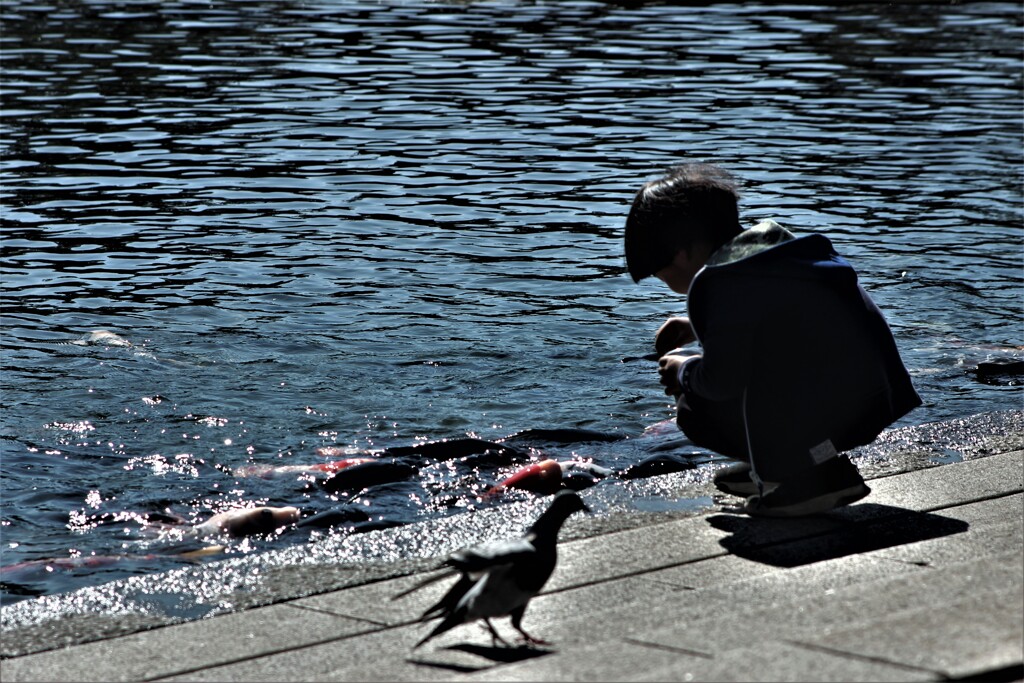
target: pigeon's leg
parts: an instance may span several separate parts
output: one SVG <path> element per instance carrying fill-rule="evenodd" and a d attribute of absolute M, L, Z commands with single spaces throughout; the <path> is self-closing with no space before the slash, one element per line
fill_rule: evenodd
<path fill-rule="evenodd" d="M 535 645 L 551 645 L 548 641 L 543 640 L 530 635 L 521 627 L 521 622 L 525 612 L 525 605 L 510 613 L 512 626 L 521 634 L 525 642 Z"/>
<path fill-rule="evenodd" d="M 497 642 L 501 643 L 505 646 L 511 645 L 503 638 L 499 634 L 488 619 L 484 618 L 483 620 L 490 632 L 492 636 L 492 646 L 495 646 Z"/>

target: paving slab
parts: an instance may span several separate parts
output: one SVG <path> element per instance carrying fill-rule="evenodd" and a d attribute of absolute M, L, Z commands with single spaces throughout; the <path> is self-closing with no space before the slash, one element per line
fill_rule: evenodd
<path fill-rule="evenodd" d="M 920 511 L 934 510 L 991 497 L 1004 495 L 1008 492 L 1024 490 L 1024 470 L 1021 466 L 1021 451 L 1012 451 L 1006 453 L 953 464 L 949 466 L 939 466 L 898 475 L 873 479 L 868 482 L 873 492 L 864 501 L 872 502 L 882 499 L 889 505 Z"/>
<path fill-rule="evenodd" d="M 418 614 L 447 588 L 452 578 L 393 602 L 391 597 L 424 578 L 425 574 L 400 576 L 301 599 L 86 644 L 1 661 L 3 681 L 56 680 L 391 680 L 935 680 L 970 676 L 1001 669 L 1013 675 L 1024 660 L 1024 630 L 1020 615 L 1024 600 L 1024 480 L 1023 452 L 1018 451 L 871 480 L 872 495 L 859 504 L 825 515 L 799 520 L 759 520 L 720 511 L 561 543 L 561 561 L 546 591 L 531 603 L 523 626 L 555 644 L 542 647 L 495 647 L 481 625 L 463 625 L 414 650 L 428 626 L 414 623 Z M 496 627 L 508 634 L 507 620 L 497 620 Z"/>
<path fill-rule="evenodd" d="M 652 570 L 658 568 L 728 554 L 719 544 L 722 535 L 718 530 L 711 528 L 699 518 L 689 518 L 562 544 L 559 548 L 559 568 L 565 568 L 552 577 L 545 589 L 550 592 Z"/>
<path fill-rule="evenodd" d="M 544 595 L 532 602 L 525 621 L 533 632 L 558 634 L 558 650 L 572 653 L 591 642 L 605 642 L 613 652 L 623 637 L 657 646 L 712 656 L 741 640 L 763 640 L 765 624 L 770 624 L 773 633 L 784 627 L 796 638 L 805 624 L 814 632 L 848 626 L 852 619 L 873 620 L 878 612 L 888 613 L 918 608 L 928 593 L 957 594 L 975 585 L 972 575 L 959 565 L 948 569 L 945 585 L 926 584 L 919 592 L 913 589 L 931 569 L 917 564 L 874 557 L 853 555 L 783 570 L 753 571 L 733 567 L 733 577 L 747 577 L 724 583 L 714 581 L 714 565 L 722 566 L 722 558 L 686 565 L 554 595 Z M 992 560 L 994 565 L 986 570 L 988 586 L 997 591 L 1019 590 L 1021 569 L 1015 553 Z M 451 632 L 438 641 L 438 648 L 450 646 L 468 635 Z M 627 586 L 643 581 L 630 599 L 622 600 L 619 583 Z M 582 591 L 593 593 L 586 599 L 587 608 L 577 611 L 573 602 Z M 601 589 L 614 588 L 602 603 Z M 707 586 L 701 590 L 689 588 L 698 582 Z M 526 668 L 553 665 L 529 663 Z M 852 597 L 843 592 L 844 587 L 853 589 Z"/>
<path fill-rule="evenodd" d="M 5 660 L 0 665 L 3 681 L 121 681 L 144 680 L 251 658 L 319 641 L 329 641 L 344 635 L 351 635 L 374 627 L 363 622 L 285 605 L 268 607 L 209 618 L 170 627 L 163 627 L 118 638 L 92 642 L 83 645 Z"/>
<path fill-rule="evenodd" d="M 492 658 L 480 655 L 470 642 L 465 650 L 453 649 L 439 652 L 433 648 L 414 649 L 414 645 L 424 633 L 411 625 L 386 629 L 350 638 L 340 638 L 331 642 L 316 643 L 267 656 L 208 668 L 183 675 L 157 679 L 179 681 L 408 681 L 451 680 L 453 676 L 499 665 Z M 482 643 L 480 650 L 506 659 L 510 657 L 529 658 L 544 656 L 544 652 L 525 647 L 516 652 L 504 647 L 490 648 L 490 639 L 481 627 L 473 625 L 465 627 L 474 637 L 468 640 Z"/>
<path fill-rule="evenodd" d="M 1019 623 L 1020 606 L 1024 605 L 1022 582 L 1024 564 L 1018 551 L 937 569 L 925 569 L 884 579 L 860 582 L 837 588 L 816 585 L 806 571 L 784 571 L 759 580 L 731 585 L 729 590 L 703 591 L 699 598 L 709 611 L 701 616 L 682 615 L 686 628 L 670 623 L 632 632 L 635 640 L 660 646 L 715 653 L 728 648 L 730 643 L 775 639 L 840 648 L 841 640 L 821 640 L 841 631 L 887 632 L 893 651 L 881 660 L 927 668 L 930 661 L 936 674 L 945 675 L 953 670 L 942 658 L 959 650 L 968 671 L 1002 667 L 1005 650 L 990 663 L 980 661 L 976 653 L 990 642 L 985 634 L 959 627 L 955 609 L 949 613 L 946 606 L 971 600 L 1003 602 L 1019 616 L 998 612 L 992 613 L 992 622 L 1016 648 L 1017 661 L 1022 659 L 1021 641 L 1024 636 Z M 942 637 L 927 640 L 927 646 L 915 651 L 899 646 L 909 639 L 898 637 L 898 629 L 885 626 L 892 623 L 915 631 L 942 633 Z M 932 615 L 950 620 L 936 625 Z M 874 658 L 870 652 L 846 651 Z M 725 604 L 731 600 L 735 606 L 730 610 Z M 846 557 L 835 562 L 844 563 L 851 561 Z"/>
<path fill-rule="evenodd" d="M 963 567 L 951 566 L 939 578 L 924 582 L 921 578 L 937 571 L 902 563 L 848 556 L 816 565 L 783 570 L 705 590 L 664 592 L 642 605 L 642 613 L 631 603 L 609 605 L 604 612 L 575 616 L 565 605 L 531 604 L 532 617 L 539 630 L 561 633 L 554 656 L 505 666 L 502 670 L 473 676 L 489 680 L 591 680 L 570 674 L 602 667 L 579 662 L 603 656 L 617 661 L 614 671 L 631 670 L 619 660 L 633 650 L 620 649 L 621 642 L 648 646 L 651 650 L 684 653 L 687 657 L 653 668 L 641 658 L 631 665 L 639 674 L 619 680 L 685 680 L 688 673 L 696 680 L 922 680 L 992 669 L 1021 660 L 1021 632 L 1010 610 L 1019 610 L 1022 563 L 1015 552 Z M 984 618 L 986 605 L 993 600 L 1003 600 L 1004 610 L 992 612 L 991 626 L 971 633 L 961 646 L 951 642 L 963 638 L 955 611 L 976 603 L 973 618 Z M 984 572 L 989 586 L 971 599 L 950 607 L 951 615 L 939 614 L 928 598 L 935 595 L 961 595 L 976 584 L 975 571 Z M 899 636 L 901 629 L 927 633 L 932 614 L 948 620 L 921 644 Z M 749 652 L 733 652 L 738 644 L 755 643 L 771 652 L 787 652 L 779 660 L 756 658 Z M 836 634 L 854 633 L 868 644 L 860 647 L 843 647 L 844 639 Z M 937 648 L 943 648 L 947 659 L 928 656 Z M 900 644 L 918 648 L 912 657 Z M 880 652 L 883 643 L 892 646 L 894 653 Z M 749 668 L 754 660 L 768 672 Z"/>
<path fill-rule="evenodd" d="M 572 651 L 589 640 L 612 640 L 625 632 L 638 639 L 645 622 L 659 620 L 658 610 L 671 610 L 676 622 L 669 627 L 673 637 L 654 644 L 710 655 L 727 649 L 738 637 L 757 638 L 765 623 L 779 628 L 778 605 L 796 605 L 788 614 L 799 624 L 808 620 L 807 613 L 816 611 L 811 628 L 825 630 L 848 624 L 851 617 L 838 590 L 851 585 L 881 598 L 872 602 L 856 598 L 863 619 L 873 620 L 876 614 L 915 608 L 929 601 L 911 589 L 918 583 L 917 573 L 927 572 L 928 562 L 886 558 L 886 549 L 874 554 L 846 554 L 835 559 L 809 563 L 782 571 L 765 570 L 764 565 L 735 558 L 717 558 L 660 570 L 644 576 L 642 581 L 680 588 L 676 593 L 652 590 L 655 600 L 624 602 L 613 596 L 606 604 L 606 614 L 574 613 L 570 604 L 579 590 L 548 600 L 545 596 L 531 603 L 530 620 L 539 630 L 570 634 L 558 643 Z M 990 544 L 988 552 L 1005 553 L 1007 548 L 1021 548 L 1020 495 L 945 510 L 947 520 L 968 520 L 978 528 L 978 535 L 958 532 L 956 536 L 934 540 L 928 535 L 899 549 L 920 544 L 963 544 L 976 537 L 985 538 L 993 527 L 1005 530 L 1008 543 Z M 987 586 L 1002 595 L 1019 593 L 1021 572 L 1018 550 L 998 559 L 997 566 L 1009 561 L 999 582 L 996 570 L 986 570 Z M 963 589 L 974 585 L 969 566 L 953 566 L 949 577 Z M 695 641 L 680 643 L 674 636 L 679 630 L 698 634 Z M 871 585 L 874 581 L 900 576 L 902 583 L 889 590 L 887 584 Z M 727 585 L 722 586 L 716 570 L 729 566 Z M 718 587 L 686 595 L 680 591 L 699 587 Z M 547 671 L 554 663 L 529 663 L 526 668 L 542 667 Z M 825 602 L 821 606 L 804 605 L 809 598 Z M 748 630 L 737 626 L 737 621 L 753 623 Z M 913 521 L 921 512 L 903 515 Z M 631 579 L 621 579 L 612 583 L 631 583 Z M 942 588 L 937 594 L 948 595 L 948 588 Z M 596 591 L 608 584 L 588 587 Z M 717 632 L 718 637 L 709 637 L 709 630 Z M 821 537 L 807 543 L 821 544 Z M 529 679 L 534 674 L 524 673 L 522 678 Z M 964 557 L 960 550 L 951 556 Z M 690 619 L 704 619 L 698 624 Z"/>
<path fill-rule="evenodd" d="M 464 679 L 474 681 L 817 681 L 823 682 L 876 681 L 905 682 L 935 680 L 930 672 L 777 641 L 773 641 L 729 649 L 712 656 L 652 647 L 627 641 L 622 645 L 598 644 L 574 649 L 572 653 L 560 658 L 551 657 L 470 674 Z"/>
<path fill-rule="evenodd" d="M 352 588 L 299 599 L 291 603 L 298 606 L 389 626 L 395 626 L 412 622 L 426 609 L 439 599 L 454 581 L 454 576 L 437 582 L 397 600 L 395 596 L 417 584 L 430 574 L 417 574 L 390 580 L 381 581 Z"/>
<path fill-rule="evenodd" d="M 843 653 L 812 649 L 798 644 L 775 641 L 766 642 L 725 650 L 712 658 L 690 662 L 686 665 L 644 667 L 632 680 L 641 681 L 687 681 L 720 682 L 747 681 L 755 682 L 806 681 L 845 683 L 851 681 L 907 682 L 935 680 L 932 672 L 886 662 L 849 656 Z"/>
<path fill-rule="evenodd" d="M 898 561 L 923 566 L 940 566 L 962 562 L 992 554 L 1000 554 L 1016 548 L 1024 548 L 1024 495 L 1017 494 L 942 510 L 942 516 L 965 523 L 969 533 L 958 533 L 922 539 L 915 543 L 894 545 L 871 552 L 870 556 Z"/>
<path fill-rule="evenodd" d="M 632 642 L 627 639 L 612 643 L 598 642 L 575 645 L 570 649 L 562 650 L 545 657 L 497 666 L 471 673 L 463 678 L 469 681 L 619 681 L 634 680 L 639 672 L 652 669 L 665 670 L 683 670 L 694 665 L 704 659 L 704 655 L 651 647 Z"/>
<path fill-rule="evenodd" d="M 805 641 L 835 651 L 854 654 L 877 661 L 897 662 L 930 670 L 947 679 L 966 677 L 981 671 L 993 671 L 1020 663 L 1024 638 L 1024 591 L 1008 589 L 1004 590 L 984 590 L 947 603 L 935 604 L 927 599 L 935 591 L 923 592 L 919 609 L 896 615 L 880 614 L 875 619 L 865 620 L 850 628 L 834 630 L 826 635 L 810 638 Z M 986 571 L 981 565 L 976 571 Z"/>

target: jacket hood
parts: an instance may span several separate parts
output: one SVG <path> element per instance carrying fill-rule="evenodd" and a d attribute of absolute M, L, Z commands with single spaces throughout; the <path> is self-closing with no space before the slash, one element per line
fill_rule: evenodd
<path fill-rule="evenodd" d="M 794 235 L 773 220 L 767 219 L 744 231 L 712 253 L 704 266 L 709 267 L 716 267 L 740 261 L 765 251 L 781 243 L 795 239 Z"/>
<path fill-rule="evenodd" d="M 803 280 L 834 284 L 857 283 L 857 276 L 851 265 L 836 252 L 828 238 L 821 234 L 813 234 L 797 237 L 774 221 L 766 220 L 744 231 L 714 252 L 694 278 L 688 293 L 688 307 L 692 322 L 702 318 L 706 303 L 704 292 L 711 282 L 726 281 L 738 286 L 749 276 L 754 278 L 758 286 L 772 288 L 775 280 Z"/>
<path fill-rule="evenodd" d="M 694 283 L 728 273 L 739 274 L 749 271 L 757 273 L 758 277 L 800 278 L 817 280 L 850 279 L 856 280 L 856 275 L 850 264 L 837 253 L 829 239 L 821 234 L 813 234 L 797 237 L 774 221 L 766 220 L 744 231 L 714 252 L 694 279 Z"/>

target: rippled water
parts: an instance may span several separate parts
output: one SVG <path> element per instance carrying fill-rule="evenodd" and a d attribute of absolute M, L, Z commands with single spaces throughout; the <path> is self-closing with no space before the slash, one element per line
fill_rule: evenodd
<path fill-rule="evenodd" d="M 654 329 L 685 304 L 653 282 L 634 287 L 624 271 L 620 232 L 633 194 L 641 183 L 681 160 L 713 160 L 743 180 L 745 223 L 772 217 L 799 233 L 822 230 L 853 263 L 890 322 L 925 403 L 899 424 L 908 425 L 1021 406 L 1015 377 L 977 377 L 977 363 L 1021 358 L 1022 9 L 1018 3 L 819 5 L 556 2 L 5 2 L 2 8 L 3 291 L 2 564 L 81 554 L 162 553 L 168 548 L 140 534 L 135 515 L 169 509 L 193 522 L 238 504 L 297 505 L 308 515 L 339 503 L 302 482 L 238 479 L 230 471 L 246 464 L 316 463 L 318 446 L 374 449 L 469 435 L 494 440 L 525 429 L 576 427 L 629 438 L 672 415 L 648 355 Z M 419 480 L 358 498 L 378 523 L 403 523 L 501 503 L 474 497 L 507 471 L 439 464 Z M 159 558 L 5 585 L 4 601 L 174 565 Z M 650 453 L 651 447 L 632 441 L 554 446 L 550 452 L 620 468 Z M 307 541 L 304 535 L 233 542 L 233 554 Z M 132 346 L 79 343 L 98 328 L 115 332 Z"/>

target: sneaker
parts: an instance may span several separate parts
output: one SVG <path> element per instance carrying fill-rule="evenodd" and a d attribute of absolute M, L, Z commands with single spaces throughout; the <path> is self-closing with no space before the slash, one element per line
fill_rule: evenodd
<path fill-rule="evenodd" d="M 782 482 L 776 489 L 761 496 L 755 495 L 748 498 L 744 511 L 751 516 L 780 517 L 790 517 L 817 514 L 850 504 L 867 496 L 870 490 L 856 468 L 845 455 L 830 459 Z"/>
<path fill-rule="evenodd" d="M 746 498 L 759 493 L 757 485 L 751 477 L 751 466 L 747 463 L 739 463 L 719 470 L 714 475 L 713 482 L 717 489 L 725 493 Z M 766 493 L 778 486 L 778 482 L 770 482 L 764 481 L 764 489 Z"/>

